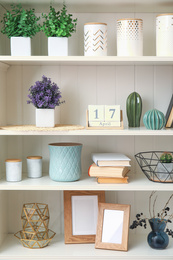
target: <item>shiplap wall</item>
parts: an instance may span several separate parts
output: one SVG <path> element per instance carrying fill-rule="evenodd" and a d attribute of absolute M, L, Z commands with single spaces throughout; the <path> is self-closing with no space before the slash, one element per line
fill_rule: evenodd
<path fill-rule="evenodd" d="M 61 106 L 59 112 L 56 108 L 56 115 L 60 113 L 61 123 L 68 123 L 86 125 L 85 112 L 89 104 L 120 104 L 123 111 L 125 125 L 127 125 L 127 120 L 125 110 L 125 104 L 127 96 L 132 92 L 136 91 L 141 95 L 143 102 L 143 114 L 149 109 L 156 108 L 165 113 L 167 109 L 173 89 L 173 66 L 10 66 L 5 77 L 4 71 L 1 76 L 0 89 L 0 97 L 2 101 L 0 104 L 1 125 L 6 124 L 35 124 L 35 108 L 31 105 L 26 104 L 27 96 L 29 87 L 36 81 L 40 79 L 43 74 L 49 77 L 59 85 L 66 103 Z M 75 136 L 70 137 L 64 136 L 12 136 L 0 138 L 2 149 L 0 151 L 1 166 L 5 172 L 4 163 L 5 158 L 14 157 L 22 158 L 23 162 L 23 171 L 26 172 L 26 156 L 37 154 L 43 156 L 43 166 L 44 172 L 48 172 L 49 155 L 48 144 L 52 142 L 69 141 L 83 143 L 82 160 L 82 166 L 83 172 L 86 172 L 91 163 L 90 152 L 121 152 L 127 154 L 132 160 L 132 173 L 141 171 L 134 160 L 134 154 L 141 151 L 154 150 L 172 150 L 173 142 L 173 137 L 135 137 L 87 136 L 89 137 Z M 30 202 L 39 202 L 48 203 L 51 217 L 50 228 L 59 233 L 63 233 L 63 199 L 62 192 L 58 191 L 9 191 L 8 194 L 8 214 L 3 213 L 5 200 L 1 196 L 0 205 L 0 240 L 3 241 L 2 216 L 8 218 L 8 232 L 13 233 L 21 229 L 21 225 L 20 216 L 23 203 Z M 70 55 L 83 55 L 83 24 L 86 22 L 108 22 L 108 55 L 116 55 L 116 19 L 120 18 L 131 17 L 142 18 L 144 21 L 144 55 L 155 55 L 155 18 L 156 14 L 134 13 L 109 14 L 74 14 L 78 19 L 78 24 L 77 33 L 72 36 L 69 40 L 69 51 Z M 106 192 L 106 202 L 131 204 L 131 220 L 134 219 L 136 213 L 141 211 L 148 213 L 148 202 L 149 192 L 113 192 Z M 33 40 L 33 54 L 38 55 L 47 55 L 47 40 L 43 34 L 39 34 Z M 169 197 L 170 193 L 160 192 L 160 196 L 158 202 L 158 206 L 162 206 L 165 200 Z M 3 54 L 9 54 L 9 39 L 4 43 Z M 137 232 L 144 232 L 140 228 Z"/>

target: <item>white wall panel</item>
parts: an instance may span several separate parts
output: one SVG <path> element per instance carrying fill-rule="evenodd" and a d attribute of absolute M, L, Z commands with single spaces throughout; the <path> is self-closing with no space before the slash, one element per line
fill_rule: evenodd
<path fill-rule="evenodd" d="M 7 191 L 0 191 L 0 247 L 3 242 L 8 232 L 8 217 L 7 219 L 8 209 L 7 198 L 8 196 Z"/>

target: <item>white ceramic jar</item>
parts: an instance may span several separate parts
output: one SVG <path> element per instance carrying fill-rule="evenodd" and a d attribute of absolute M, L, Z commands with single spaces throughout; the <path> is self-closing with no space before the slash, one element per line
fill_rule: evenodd
<path fill-rule="evenodd" d="M 107 24 L 105 23 L 85 23 L 84 28 L 84 55 L 87 56 L 106 56 L 107 54 Z"/>
<path fill-rule="evenodd" d="M 27 176 L 30 178 L 38 178 L 42 177 L 42 157 L 40 156 L 28 156 L 27 159 Z"/>
<path fill-rule="evenodd" d="M 142 56 L 143 54 L 143 20 L 141 19 L 132 19 L 128 18 L 126 19 L 121 19 L 117 20 L 117 56 Z"/>
<path fill-rule="evenodd" d="M 5 161 L 6 167 L 6 181 L 17 182 L 22 180 L 22 160 L 18 159 L 8 159 Z"/>
<path fill-rule="evenodd" d="M 156 55 L 159 56 L 173 56 L 173 13 L 169 13 L 171 14 L 163 14 L 157 15 L 156 20 Z"/>

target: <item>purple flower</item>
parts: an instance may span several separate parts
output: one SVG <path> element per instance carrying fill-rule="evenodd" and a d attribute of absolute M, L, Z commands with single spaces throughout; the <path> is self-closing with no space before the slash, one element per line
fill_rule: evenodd
<path fill-rule="evenodd" d="M 42 81 L 36 81 L 34 86 L 31 86 L 29 89 L 30 94 L 29 92 L 28 98 L 31 100 L 27 100 L 27 104 L 33 103 L 32 104 L 37 108 L 48 108 L 53 109 L 61 104 L 65 102 L 66 101 L 60 101 L 61 97 L 62 97 L 59 88 L 55 82 L 51 83 L 51 79 L 43 75 L 42 77 Z"/>

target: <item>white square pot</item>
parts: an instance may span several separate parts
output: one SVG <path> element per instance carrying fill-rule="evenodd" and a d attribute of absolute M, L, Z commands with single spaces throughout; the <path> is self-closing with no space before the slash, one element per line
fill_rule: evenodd
<path fill-rule="evenodd" d="M 11 50 L 11 56 L 31 56 L 31 38 L 29 37 L 12 37 L 10 38 Z"/>
<path fill-rule="evenodd" d="M 68 38 L 66 37 L 48 37 L 48 56 L 68 56 Z"/>
<path fill-rule="evenodd" d="M 54 127 L 55 125 L 54 112 L 56 111 L 53 109 L 36 109 L 36 127 Z"/>

